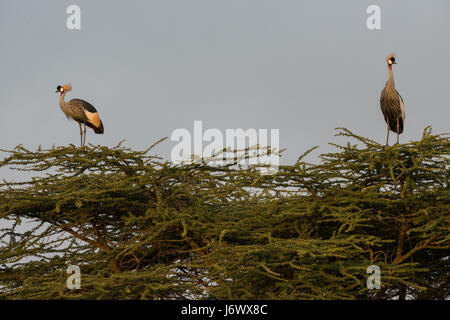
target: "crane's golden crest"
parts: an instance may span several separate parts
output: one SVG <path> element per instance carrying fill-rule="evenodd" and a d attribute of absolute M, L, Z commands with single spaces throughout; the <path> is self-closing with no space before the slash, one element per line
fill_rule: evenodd
<path fill-rule="evenodd" d="M 71 91 L 72 88 L 70 84 L 65 84 L 61 87 L 64 88 L 65 91 Z"/>

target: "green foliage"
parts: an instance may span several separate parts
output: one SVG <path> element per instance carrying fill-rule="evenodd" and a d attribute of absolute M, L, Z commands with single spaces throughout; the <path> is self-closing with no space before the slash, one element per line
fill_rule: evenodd
<path fill-rule="evenodd" d="M 433 135 L 427 127 L 421 140 L 386 148 L 375 142 L 358 136 L 345 129 L 339 129 L 338 135 L 355 139 L 359 144 L 336 145 L 337 152 L 320 155 L 320 164 L 308 164 L 300 157 L 296 164 L 280 167 L 275 175 L 261 175 L 257 167 L 243 168 L 233 165 L 217 167 L 205 163 L 177 165 L 149 155 L 150 150 L 134 151 L 119 145 L 113 148 L 94 146 L 79 148 L 71 146 L 33 152 L 19 146 L 7 153 L 0 166 L 30 172 L 32 179 L 0 183 L 0 218 L 4 227 L 0 231 L 0 298 L 7 299 L 385 299 L 393 298 L 442 299 L 449 297 L 450 141 L 447 135 Z M 81 290 L 69 290 L 66 286 L 66 270 L 69 264 L 81 266 Z M 366 268 L 377 264 L 381 269 L 381 290 L 368 290 Z"/>

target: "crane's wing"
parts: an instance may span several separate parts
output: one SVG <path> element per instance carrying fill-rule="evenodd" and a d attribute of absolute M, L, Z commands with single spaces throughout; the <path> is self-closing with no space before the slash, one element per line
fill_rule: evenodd
<path fill-rule="evenodd" d="M 404 102 L 402 96 L 398 93 L 397 89 L 396 91 L 400 99 L 400 103 L 401 115 L 403 122 L 405 121 L 405 115 Z"/>
<path fill-rule="evenodd" d="M 391 131 L 401 134 L 403 131 L 405 115 L 403 101 L 402 97 L 398 93 L 395 89 L 390 91 L 386 86 L 382 91 L 380 99 L 380 104 L 383 115 Z M 398 123 L 398 131 L 397 128 L 397 121 Z"/>
<path fill-rule="evenodd" d="M 78 106 L 89 112 L 94 113 L 98 112 L 97 111 L 94 106 L 93 106 L 88 102 L 81 99 L 72 99 L 71 101 L 70 99 L 70 104 Z"/>
<path fill-rule="evenodd" d="M 96 109 L 89 103 L 83 100 L 79 99 L 72 99 L 69 103 L 71 107 L 75 109 L 82 110 L 82 116 L 78 119 L 74 119 L 94 129 L 94 132 L 98 134 L 104 134 L 104 129 L 103 124 L 100 118 Z"/>

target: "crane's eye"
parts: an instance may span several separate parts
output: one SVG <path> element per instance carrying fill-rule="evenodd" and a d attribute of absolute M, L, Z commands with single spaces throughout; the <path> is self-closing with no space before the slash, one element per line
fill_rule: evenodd
<path fill-rule="evenodd" d="M 395 58 L 393 57 L 389 60 L 391 60 L 391 62 L 395 62 Z"/>

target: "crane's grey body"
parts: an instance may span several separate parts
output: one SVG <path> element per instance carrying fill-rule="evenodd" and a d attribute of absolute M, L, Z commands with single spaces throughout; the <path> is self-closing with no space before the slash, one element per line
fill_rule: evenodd
<path fill-rule="evenodd" d="M 391 130 L 397 134 L 397 143 L 399 143 L 399 135 L 404 131 L 405 113 L 403 99 L 397 91 L 395 87 L 392 69 L 392 65 L 396 64 L 394 55 L 387 56 L 388 68 L 388 80 L 384 88 L 381 93 L 380 102 L 380 106 L 385 120 L 387 125 L 387 135 L 386 144 L 388 147 L 389 131 Z"/>
<path fill-rule="evenodd" d="M 92 128 L 96 134 L 104 134 L 104 129 L 103 124 L 99 117 L 96 109 L 89 103 L 83 100 L 79 99 L 73 99 L 67 102 L 64 99 L 67 91 L 71 91 L 71 86 L 67 84 L 63 86 L 58 86 L 57 92 L 60 92 L 60 98 L 59 102 L 61 110 L 62 110 L 68 119 L 72 119 L 78 122 L 80 127 L 81 145 L 83 147 L 85 143 L 86 131 L 86 126 Z M 83 136 L 82 123 L 84 126 L 84 141 Z"/>
<path fill-rule="evenodd" d="M 80 123 L 87 124 L 89 120 L 86 115 L 85 110 L 89 112 L 97 112 L 94 107 L 87 102 L 83 100 L 79 99 L 73 99 L 68 102 L 64 101 L 65 94 L 60 96 L 60 105 L 61 109 L 64 113 L 68 119 L 72 119 Z M 90 110 L 85 107 L 89 106 L 93 109 Z"/>

